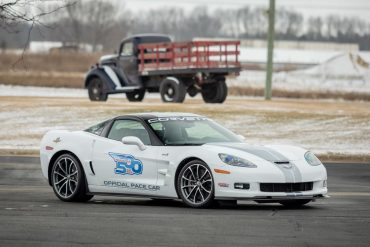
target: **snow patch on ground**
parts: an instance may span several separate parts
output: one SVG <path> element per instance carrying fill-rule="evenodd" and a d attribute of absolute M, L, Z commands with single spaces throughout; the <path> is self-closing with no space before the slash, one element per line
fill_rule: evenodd
<path fill-rule="evenodd" d="M 0 96 L 25 96 L 48 97 L 88 97 L 88 94 L 86 89 L 82 89 L 60 88 L 44 87 L 24 86 L 20 86 L 4 85 L 0 84 Z"/>
<path fill-rule="evenodd" d="M 304 70 L 299 70 L 287 72 L 278 72 L 273 74 L 273 87 L 288 90 L 295 90 L 316 91 L 320 90 L 333 91 L 356 92 L 370 92 L 370 53 L 360 52 L 362 53 L 349 53 L 337 55 L 320 64 Z M 247 70 L 241 72 L 240 76 L 234 79 L 229 80 L 229 85 L 259 87 L 264 87 L 266 76 L 265 71 L 255 71 Z"/>

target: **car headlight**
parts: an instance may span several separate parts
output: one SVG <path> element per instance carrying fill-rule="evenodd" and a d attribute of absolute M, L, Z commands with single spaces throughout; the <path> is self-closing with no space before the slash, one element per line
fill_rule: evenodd
<path fill-rule="evenodd" d="M 309 152 L 306 152 L 304 156 L 306 161 L 307 161 L 307 163 L 313 166 L 317 166 L 322 164 L 321 162 L 312 152 L 308 151 Z"/>
<path fill-rule="evenodd" d="M 253 163 L 249 161 L 236 156 L 220 153 L 219 154 L 219 158 L 225 163 L 229 165 L 241 167 L 254 168 L 255 168 L 258 166 Z"/>

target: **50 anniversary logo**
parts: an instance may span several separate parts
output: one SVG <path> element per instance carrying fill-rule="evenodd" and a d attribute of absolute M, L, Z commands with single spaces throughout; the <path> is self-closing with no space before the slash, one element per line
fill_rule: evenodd
<path fill-rule="evenodd" d="M 143 165 L 141 161 L 137 159 L 136 159 L 131 155 L 127 154 L 123 154 L 113 153 L 109 152 L 111 153 L 108 153 L 113 159 L 116 163 L 116 167 L 114 170 L 116 174 L 129 175 L 138 175 L 142 174 L 143 170 Z"/>

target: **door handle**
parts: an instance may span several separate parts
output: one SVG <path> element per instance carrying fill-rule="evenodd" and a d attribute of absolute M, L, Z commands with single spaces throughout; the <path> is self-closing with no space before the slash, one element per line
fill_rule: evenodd
<path fill-rule="evenodd" d="M 168 156 L 170 154 L 168 153 L 162 153 L 162 156 Z"/>

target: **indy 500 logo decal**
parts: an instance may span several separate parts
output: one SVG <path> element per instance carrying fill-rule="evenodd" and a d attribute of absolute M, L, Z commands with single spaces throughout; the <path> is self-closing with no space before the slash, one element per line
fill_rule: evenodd
<path fill-rule="evenodd" d="M 114 170 L 116 174 L 126 175 L 138 175 L 142 174 L 143 170 L 143 165 L 141 161 L 137 159 L 136 159 L 131 155 L 127 154 L 123 154 L 113 153 L 107 153 L 112 157 L 116 164 L 116 168 Z"/>

